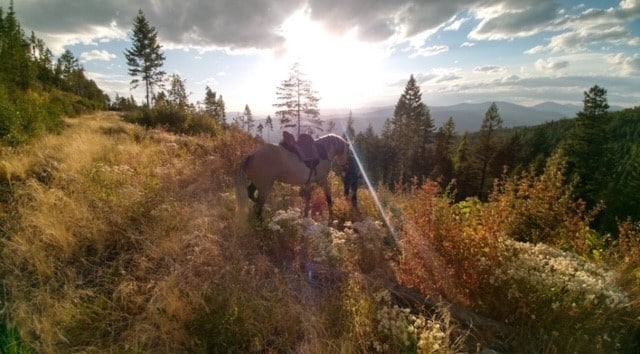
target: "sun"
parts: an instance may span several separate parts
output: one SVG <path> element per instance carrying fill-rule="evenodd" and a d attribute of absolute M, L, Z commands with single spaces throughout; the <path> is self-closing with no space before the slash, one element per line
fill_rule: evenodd
<path fill-rule="evenodd" d="M 373 96 L 377 94 L 382 83 L 380 75 L 381 64 L 384 53 L 380 47 L 374 44 L 362 42 L 357 39 L 357 27 L 347 32 L 336 35 L 331 34 L 320 24 L 311 20 L 307 11 L 299 11 L 287 19 L 282 26 L 282 34 L 285 39 L 285 53 L 282 59 L 291 66 L 294 62 L 299 62 L 302 71 L 311 82 L 320 95 L 320 108 L 355 108 L 360 106 Z"/>

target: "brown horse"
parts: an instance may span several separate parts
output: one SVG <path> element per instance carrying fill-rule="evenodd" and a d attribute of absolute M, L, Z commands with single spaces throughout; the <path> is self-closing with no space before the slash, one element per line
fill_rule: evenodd
<path fill-rule="evenodd" d="M 330 219 L 332 215 L 332 200 L 330 187 L 327 179 L 334 159 L 342 168 L 345 164 L 349 147 L 345 140 L 334 134 L 328 134 L 314 141 L 318 149 L 324 152 L 320 158 L 311 165 L 302 161 L 299 154 L 282 145 L 265 144 L 245 158 L 240 168 L 236 181 L 236 197 L 241 210 L 246 206 L 243 188 L 246 188 L 249 199 L 255 202 L 255 210 L 257 217 L 261 217 L 263 207 L 270 193 L 275 180 L 286 184 L 302 186 L 301 195 L 305 201 L 304 216 L 308 216 L 310 208 L 311 184 L 315 182 L 323 188 L 329 209 Z"/>

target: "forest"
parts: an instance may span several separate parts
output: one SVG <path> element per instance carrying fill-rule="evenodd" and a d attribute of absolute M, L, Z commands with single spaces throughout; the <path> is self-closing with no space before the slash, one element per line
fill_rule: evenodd
<path fill-rule="evenodd" d="M 344 132 L 372 185 L 361 185 L 357 212 L 343 196 L 339 170 L 330 180 L 335 199 L 333 221 L 320 190 L 312 195 L 313 218 L 301 218 L 299 189 L 284 185 L 276 186 L 262 221 L 239 212 L 233 190 L 239 162 L 264 141 L 253 131 L 272 130 L 274 124 L 319 134 L 336 127 L 324 126 L 316 94 L 295 67 L 277 89 L 276 116 L 257 127 L 247 104 L 243 114 L 228 120 L 222 95 L 207 86 L 203 102 L 190 103 L 183 79 L 178 74 L 165 75 L 157 33 L 140 10 L 133 20 L 132 47 L 125 52 L 133 86 L 145 88 L 144 102 L 138 104 L 133 97 L 107 97 L 68 50 L 55 60 L 43 41 L 22 31 L 12 7 L 0 13 L 0 347 L 1 353 L 129 352 L 133 353 L 182 352 L 205 353 L 288 352 L 313 353 L 474 353 L 637 353 L 640 348 L 640 106 L 610 113 L 606 88 L 595 85 L 584 90 L 583 109 L 575 117 L 530 127 L 503 128 L 498 104 L 488 107 L 480 131 L 458 134 L 453 116 L 441 127 L 435 127 L 419 86 L 411 75 L 380 136 L 371 128 L 357 133 L 349 123 Z"/>
<path fill-rule="evenodd" d="M 378 136 L 370 126 L 366 131 L 355 133 L 351 127 L 347 128 L 370 179 L 392 190 L 400 189 L 429 180 L 437 181 L 443 189 L 450 190 L 458 201 L 473 197 L 486 202 L 496 180 L 517 176 L 522 173 L 540 174 L 545 163 L 555 152 L 561 153 L 567 160 L 566 179 L 574 190 L 574 198 L 584 200 L 587 208 L 598 211 L 592 226 L 603 234 L 617 232 L 617 222 L 640 219 L 639 198 L 629 197 L 640 195 L 640 107 L 629 108 L 618 112 L 608 112 L 606 90 L 596 85 L 584 92 L 583 109 L 575 118 L 549 122 L 543 125 L 503 129 L 498 106 L 494 103 L 487 109 L 480 131 L 457 134 L 454 116 L 436 129 L 415 79 L 412 75 L 396 105 L 394 115 L 386 121 L 383 132 Z"/>

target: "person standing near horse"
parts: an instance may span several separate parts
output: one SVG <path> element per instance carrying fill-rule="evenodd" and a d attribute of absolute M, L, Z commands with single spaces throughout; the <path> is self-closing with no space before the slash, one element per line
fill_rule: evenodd
<path fill-rule="evenodd" d="M 357 192 L 361 176 L 360 171 L 354 152 L 350 148 L 348 155 L 345 167 L 342 172 L 341 175 L 344 187 L 344 197 L 351 201 L 352 208 L 356 215 L 359 215 L 358 203 L 357 198 Z"/>

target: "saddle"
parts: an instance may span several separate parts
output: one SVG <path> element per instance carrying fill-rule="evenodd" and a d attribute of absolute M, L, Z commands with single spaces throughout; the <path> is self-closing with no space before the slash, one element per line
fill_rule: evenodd
<path fill-rule="evenodd" d="M 297 142 L 293 134 L 285 131 L 283 133 L 283 139 L 280 145 L 289 151 L 295 153 L 298 157 L 310 170 L 309 181 L 311 176 L 315 171 L 316 166 L 320 163 L 321 160 L 328 160 L 328 156 L 327 152 L 323 146 L 315 142 L 311 135 L 303 133 L 299 136 Z"/>

